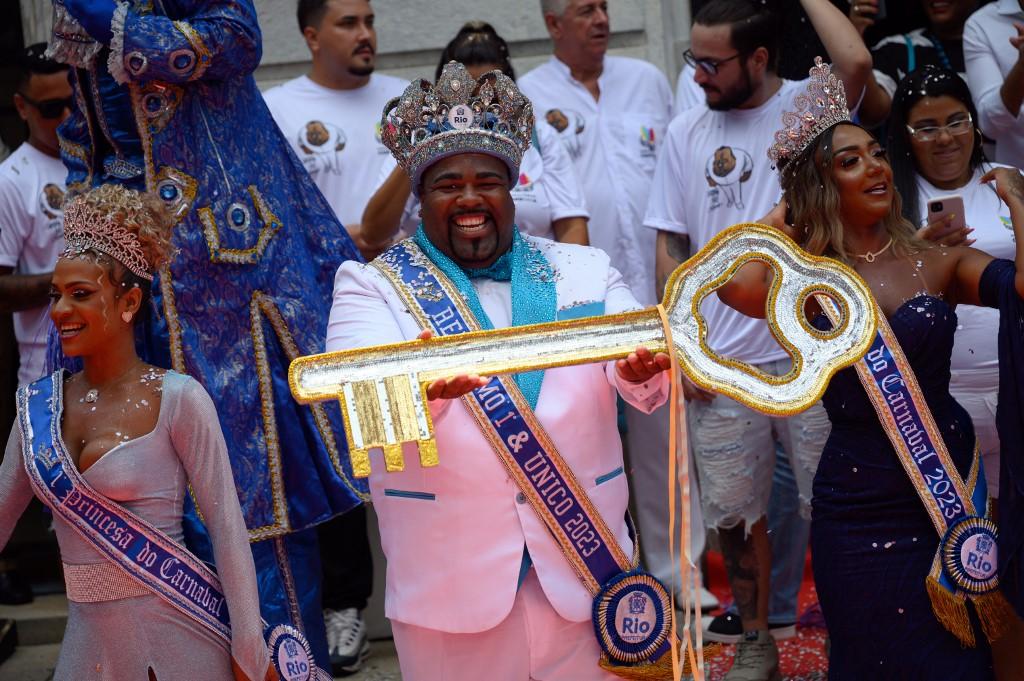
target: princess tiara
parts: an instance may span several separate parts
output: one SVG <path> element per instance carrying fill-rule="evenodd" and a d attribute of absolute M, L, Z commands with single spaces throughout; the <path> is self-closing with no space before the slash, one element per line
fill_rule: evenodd
<path fill-rule="evenodd" d="M 851 121 L 843 83 L 832 73 L 829 64 L 824 64 L 820 56 L 815 58 L 815 65 L 809 71 L 810 76 L 806 93 L 794 98 L 796 111 L 784 113 L 782 117 L 783 128 L 775 133 L 775 141 L 767 152 L 776 168 L 791 161 L 806 149 L 818 135 L 837 124 Z"/>
<path fill-rule="evenodd" d="M 136 235 L 116 222 L 114 216 L 88 204 L 82 196 L 74 198 L 64 210 L 64 235 L 66 246 L 61 257 L 76 257 L 89 250 L 100 252 L 116 260 L 137 276 L 148 281 L 153 281 L 153 275 L 143 249 Z"/>
<path fill-rule="evenodd" d="M 531 143 L 534 119 L 531 103 L 519 90 L 514 81 L 499 71 L 492 71 L 474 81 L 462 64 L 449 61 L 435 85 L 422 79 L 409 85 L 401 96 L 386 103 L 382 118 L 382 140 L 411 179 L 413 190 L 418 193 L 420 177 L 425 169 L 443 158 L 462 153 L 483 153 L 499 158 L 509 166 L 511 186 L 518 180 L 521 158 Z"/>

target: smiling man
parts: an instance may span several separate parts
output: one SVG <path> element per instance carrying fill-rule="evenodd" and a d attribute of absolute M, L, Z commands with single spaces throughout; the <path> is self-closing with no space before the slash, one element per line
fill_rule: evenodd
<path fill-rule="evenodd" d="M 616 395 L 647 413 L 666 400 L 668 357 L 639 348 L 623 361 L 551 369 L 488 379 L 464 375 L 434 382 L 426 390 L 437 436 L 439 465 L 428 469 L 411 462 L 400 472 L 387 473 L 377 451 L 372 456 L 370 484 L 387 560 L 386 612 L 391 621 L 405 681 L 547 681 L 589 681 L 617 678 L 597 666 L 600 650 L 591 622 L 594 594 L 572 565 L 586 565 L 595 542 L 622 558 L 624 570 L 634 566 L 632 535 L 626 517 L 628 491 L 616 421 Z M 531 107 L 510 79 L 494 71 L 475 82 L 461 65 L 452 62 L 445 69 L 436 85 L 425 89 L 416 82 L 387 107 L 383 136 L 421 200 L 422 225 L 414 236 L 391 248 L 368 265 L 349 263 L 338 269 L 327 337 L 328 351 L 441 335 L 615 313 L 639 306 L 603 251 L 519 234 L 511 194 L 534 121 Z M 586 511 L 591 530 L 577 523 L 575 541 L 559 541 L 542 518 L 545 498 L 564 503 L 568 493 Z M 532 486 L 523 470 L 545 471 L 545 457 L 569 484 L 555 486 L 549 469 L 543 491 Z M 522 466 L 515 462 L 525 435 L 546 432 L 549 438 Z M 515 427 L 508 437 L 494 437 L 500 430 Z M 404 452 L 408 463 L 419 459 L 412 450 Z"/>

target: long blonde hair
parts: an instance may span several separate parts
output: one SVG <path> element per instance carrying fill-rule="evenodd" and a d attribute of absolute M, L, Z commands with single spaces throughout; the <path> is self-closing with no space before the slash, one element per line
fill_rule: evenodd
<path fill-rule="evenodd" d="M 803 233 L 802 247 L 812 254 L 832 257 L 849 264 L 853 259 L 846 249 L 844 227 L 840 215 L 840 196 L 833 177 L 832 139 L 838 124 L 820 134 L 801 154 L 785 165 L 780 166 L 780 182 L 787 201 L 794 227 Z M 884 228 L 893 240 L 893 251 L 905 257 L 921 250 L 928 245 L 917 236 L 915 226 L 902 216 L 902 199 L 895 189 L 889 212 L 883 219 Z M 856 125 L 851 122 L 840 125 Z"/>

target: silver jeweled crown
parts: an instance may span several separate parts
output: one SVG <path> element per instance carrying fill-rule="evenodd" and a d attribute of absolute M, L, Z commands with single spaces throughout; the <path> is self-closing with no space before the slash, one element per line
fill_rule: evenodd
<path fill-rule="evenodd" d="M 413 190 L 417 192 L 421 175 L 426 168 L 441 159 L 461 153 L 483 153 L 499 158 L 509 166 L 512 187 L 518 181 L 520 160 L 531 143 L 534 118 L 531 102 L 520 91 L 514 81 L 499 71 L 491 71 L 474 81 L 462 64 L 449 61 L 435 85 L 421 79 L 410 84 L 401 97 L 393 99 L 386 104 L 382 118 L 382 140 L 411 179 Z"/>
<path fill-rule="evenodd" d="M 843 83 L 832 73 L 829 65 L 819 56 L 815 58 L 815 65 L 809 71 L 810 79 L 805 92 L 794 99 L 796 111 L 785 112 L 782 117 L 783 128 L 775 133 L 775 141 L 768 150 L 768 156 L 775 166 L 791 161 L 804 151 L 819 134 L 839 123 L 851 121 Z"/>
<path fill-rule="evenodd" d="M 73 199 L 64 209 L 64 235 L 66 246 L 61 257 L 76 257 L 89 250 L 100 252 L 116 260 L 137 276 L 151 282 L 153 278 L 145 253 L 137 236 L 129 230 L 118 224 L 113 215 L 102 211 L 88 204 L 82 196 Z"/>

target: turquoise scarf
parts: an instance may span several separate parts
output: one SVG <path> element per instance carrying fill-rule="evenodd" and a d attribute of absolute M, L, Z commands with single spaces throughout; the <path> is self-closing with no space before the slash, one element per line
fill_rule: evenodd
<path fill-rule="evenodd" d="M 470 278 L 486 277 L 495 281 L 511 281 L 512 326 L 520 326 L 555 321 L 556 317 L 557 301 L 554 270 L 540 251 L 521 236 L 517 227 L 513 228 L 513 240 L 511 248 L 503 254 L 489 267 L 477 270 L 462 268 L 435 247 L 426 235 L 421 224 L 412 238 L 418 246 L 458 289 L 482 328 L 489 330 L 495 328 L 482 306 Z M 544 375 L 543 370 L 514 374 L 513 379 L 532 408 L 536 408 Z"/>

